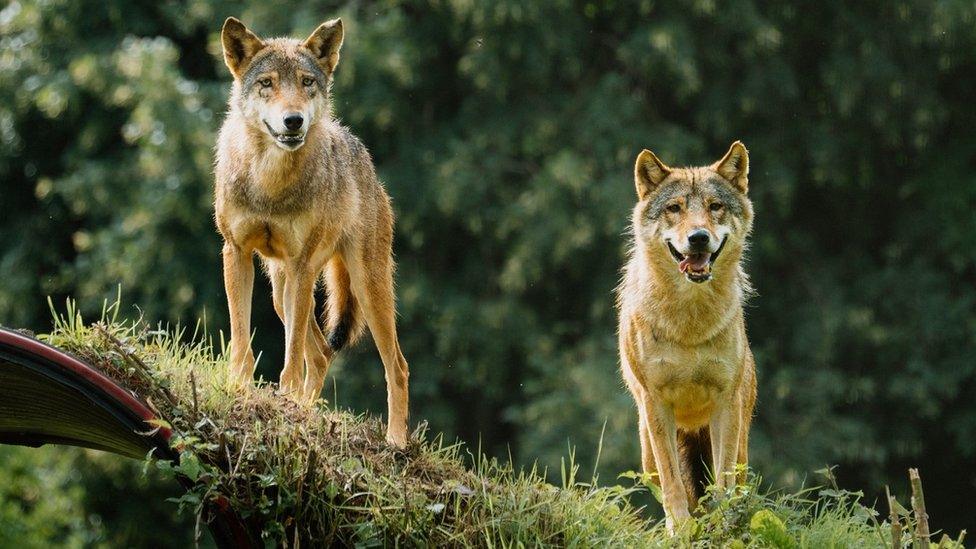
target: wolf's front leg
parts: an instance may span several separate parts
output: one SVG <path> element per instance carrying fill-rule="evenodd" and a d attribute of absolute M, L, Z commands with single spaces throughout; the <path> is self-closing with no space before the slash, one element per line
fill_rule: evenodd
<path fill-rule="evenodd" d="M 741 417 L 741 407 L 737 400 L 733 397 L 732 401 L 719 407 L 714 413 L 709 425 L 711 444 L 713 471 L 716 486 L 721 489 L 736 484 L 737 479 L 736 470 L 737 459 L 739 454 Z"/>
<path fill-rule="evenodd" d="M 255 367 L 255 361 L 250 342 L 250 321 L 254 276 L 254 267 L 251 253 L 240 248 L 232 242 L 225 242 L 222 253 L 225 291 L 227 295 L 231 331 L 230 352 L 230 365 L 232 378 L 239 386 L 247 387 L 252 379 Z"/>
<path fill-rule="evenodd" d="M 284 288 L 284 304 L 286 347 L 285 352 L 285 364 L 280 376 L 280 387 L 282 392 L 297 399 L 301 399 L 304 374 L 304 361 L 309 319 L 312 311 L 315 271 L 302 264 L 288 266 Z"/>
<path fill-rule="evenodd" d="M 691 517 L 686 491 L 682 482 L 680 471 L 680 460 L 677 441 L 677 427 L 672 409 L 657 402 L 645 395 L 640 410 L 648 430 L 648 435 L 661 485 L 667 528 L 672 535 L 683 522 Z"/>

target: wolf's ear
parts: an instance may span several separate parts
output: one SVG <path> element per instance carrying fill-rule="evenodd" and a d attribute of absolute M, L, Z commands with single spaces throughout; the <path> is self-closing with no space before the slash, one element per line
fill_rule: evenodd
<path fill-rule="evenodd" d="M 253 58 L 265 45 L 263 41 L 240 21 L 233 17 L 228 17 L 224 23 L 221 34 L 221 38 L 225 63 L 236 78 L 240 78 Z"/>
<path fill-rule="evenodd" d="M 339 60 L 339 51 L 342 45 L 344 33 L 341 19 L 333 19 L 322 24 L 304 41 L 304 46 L 311 51 L 324 71 L 330 75 L 335 69 Z"/>
<path fill-rule="evenodd" d="M 637 157 L 635 165 L 635 181 L 637 193 L 640 200 L 643 200 L 661 184 L 671 172 L 671 168 L 666 165 L 650 150 L 644 149 Z"/>
<path fill-rule="evenodd" d="M 715 163 L 712 167 L 716 172 L 724 178 L 730 181 L 734 187 L 744 193 L 748 191 L 748 178 L 749 166 L 748 151 L 741 141 L 735 141 L 722 159 Z"/>

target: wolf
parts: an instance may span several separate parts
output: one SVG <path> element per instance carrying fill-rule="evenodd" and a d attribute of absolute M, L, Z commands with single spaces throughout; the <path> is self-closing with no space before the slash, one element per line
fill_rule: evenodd
<path fill-rule="evenodd" d="M 748 464 L 748 435 L 756 397 L 755 363 L 746 336 L 743 305 L 752 288 L 741 264 L 753 223 L 753 207 L 747 195 L 749 164 L 747 148 L 737 140 L 720 160 L 707 167 L 671 168 L 646 148 L 637 157 L 635 167 L 637 202 L 632 215 L 632 245 L 617 294 L 619 351 L 623 378 L 637 405 L 642 469 L 654 475 L 661 488 L 667 528 L 673 533 L 695 507 L 704 477 L 703 460 L 708 456 L 715 483 L 720 489 L 743 479 L 738 465 Z"/>
<path fill-rule="evenodd" d="M 250 321 L 254 276 L 254 255 L 256 251 L 271 282 L 274 309 L 285 327 L 285 356 L 279 390 L 302 403 L 312 403 L 318 398 L 330 363 L 339 350 L 354 343 L 368 325 L 383 363 L 387 388 L 388 420 L 386 440 L 402 448 L 407 442 L 408 366 L 398 343 L 395 315 L 392 246 L 394 220 L 390 200 L 375 172 L 371 157 L 364 145 L 333 117 L 330 90 L 344 36 L 342 20 L 334 19 L 321 24 L 307 39 L 261 39 L 233 16 L 223 24 L 221 36 L 224 60 L 233 77 L 228 113 L 218 135 L 215 157 L 215 220 L 223 241 L 223 273 L 231 323 L 230 364 L 232 376 L 242 387 L 250 385 L 256 364 L 250 343 Z M 324 278 L 326 295 L 323 329 L 314 317 L 315 289 Z"/>

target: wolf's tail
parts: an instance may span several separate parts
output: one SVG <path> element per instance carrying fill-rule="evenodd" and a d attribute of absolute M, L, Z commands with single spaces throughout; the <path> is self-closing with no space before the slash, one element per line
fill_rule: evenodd
<path fill-rule="evenodd" d="M 325 330 L 327 342 L 333 351 L 337 352 L 344 347 L 353 345 L 363 333 L 365 326 L 364 315 L 361 307 L 351 292 L 349 273 L 341 257 L 337 253 L 327 264 L 324 272 L 326 283 L 327 298 L 322 320 Z"/>
<path fill-rule="evenodd" d="M 694 510 L 698 503 L 699 498 L 703 496 L 709 481 L 708 465 L 711 461 L 711 450 L 710 433 L 707 426 L 698 431 L 679 431 L 678 436 L 682 459 L 681 469 L 682 473 L 682 480 L 687 494 L 690 507 Z"/>

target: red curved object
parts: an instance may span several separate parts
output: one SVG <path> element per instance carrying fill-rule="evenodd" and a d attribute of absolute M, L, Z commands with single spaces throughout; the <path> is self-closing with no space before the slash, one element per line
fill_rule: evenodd
<path fill-rule="evenodd" d="M 177 462 L 180 456 L 167 444 L 172 434 L 169 429 L 160 428 L 151 435 L 141 434 L 149 429 L 146 421 L 157 417 L 144 402 L 93 367 L 62 351 L 23 334 L 0 328 L 0 444 L 15 444 L 35 447 L 47 444 L 62 444 L 98 449 L 141 460 L 152 449 L 157 457 Z M 209 525 L 215 542 L 221 547 L 259 547 L 243 522 L 229 506 L 212 505 L 210 511 L 212 518 Z M 187 489 L 193 485 L 186 479 L 180 479 Z"/>

